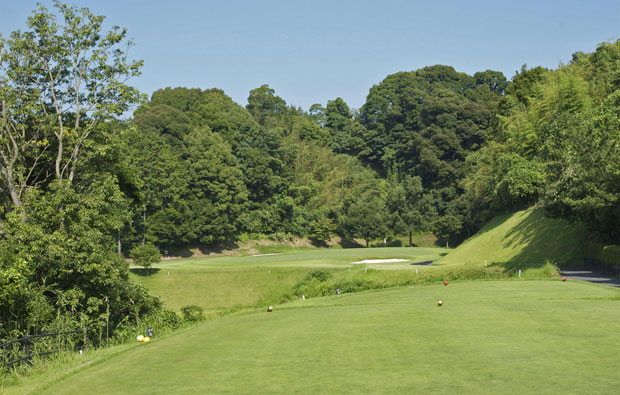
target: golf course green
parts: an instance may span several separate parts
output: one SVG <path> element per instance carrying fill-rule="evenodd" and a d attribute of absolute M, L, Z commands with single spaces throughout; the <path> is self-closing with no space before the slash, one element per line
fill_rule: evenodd
<path fill-rule="evenodd" d="M 442 248 L 393 248 L 319 249 L 292 249 L 284 250 L 280 253 L 237 256 L 224 256 L 195 259 L 163 260 L 148 271 L 141 268 L 132 268 L 132 279 L 146 287 L 152 295 L 160 297 L 166 307 L 178 311 L 185 305 L 196 305 L 202 307 L 207 315 L 214 314 L 236 307 L 248 307 L 260 304 L 276 304 L 287 299 L 287 292 L 311 270 L 325 270 L 338 277 L 356 274 L 364 269 L 390 271 L 381 277 L 399 277 L 415 275 L 416 269 L 420 271 L 428 269 L 426 265 L 410 265 L 414 263 L 435 261 L 450 250 Z M 381 262 L 365 264 L 352 263 L 369 259 L 387 260 L 400 258 L 400 262 Z"/>
<path fill-rule="evenodd" d="M 620 292 L 616 289 L 578 282 L 554 280 L 518 281 L 466 281 L 443 284 L 407 287 L 296 301 L 275 307 L 273 312 L 258 309 L 209 321 L 163 338 L 154 337 L 151 343 L 130 345 L 115 355 L 89 363 L 87 354 L 82 367 L 51 381 L 36 390 L 46 394 L 265 393 L 531 393 L 617 394 L 620 384 L 620 343 L 617 338 L 620 328 Z"/>

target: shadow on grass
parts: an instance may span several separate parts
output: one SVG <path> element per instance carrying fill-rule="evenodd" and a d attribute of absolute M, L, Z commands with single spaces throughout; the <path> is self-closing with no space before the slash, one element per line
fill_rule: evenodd
<path fill-rule="evenodd" d="M 152 267 L 147 269 L 143 268 L 130 268 L 129 271 L 134 274 L 139 276 L 146 277 L 155 274 L 161 270 L 160 268 L 152 268 Z"/>
<path fill-rule="evenodd" d="M 202 255 L 208 255 L 213 253 L 217 254 L 221 254 L 226 250 L 234 250 L 239 248 L 239 245 L 235 242 L 226 242 L 220 244 L 202 245 L 198 245 L 185 246 L 177 248 L 171 249 L 169 252 L 169 256 L 184 258 L 190 258 L 194 256 L 197 249 Z"/>
<path fill-rule="evenodd" d="M 542 207 L 534 210 L 522 221 L 505 234 L 503 247 L 512 248 L 523 245 L 522 251 L 505 264 L 518 268 L 526 268 L 539 267 L 550 261 L 557 265 L 577 264 L 583 261 L 583 245 L 587 242 L 588 233 L 584 227 L 565 220 L 548 217 Z"/>
<path fill-rule="evenodd" d="M 430 261 L 415 262 L 410 264 L 410 265 L 423 266 L 431 266 L 433 261 L 428 260 Z"/>
<path fill-rule="evenodd" d="M 387 240 L 387 243 L 383 244 L 383 240 L 369 243 L 371 248 L 386 247 L 400 247 L 404 246 L 402 240 L 396 239 L 392 240 Z"/>
<path fill-rule="evenodd" d="M 508 212 L 506 213 L 499 213 L 485 224 L 481 229 L 476 232 L 475 236 L 479 236 L 492 231 L 496 228 L 500 226 L 510 219 L 514 214 L 514 212 Z M 445 240 L 443 240 L 443 244 L 445 245 Z"/>
<path fill-rule="evenodd" d="M 365 247 L 365 246 L 356 242 L 355 240 L 342 238 L 338 244 L 343 248 L 360 248 Z"/>
<path fill-rule="evenodd" d="M 515 272 L 519 270 L 535 269 L 544 266 L 546 262 L 524 262 L 513 259 L 507 262 L 493 262 L 488 265 L 490 267 L 501 267 L 510 272 Z"/>

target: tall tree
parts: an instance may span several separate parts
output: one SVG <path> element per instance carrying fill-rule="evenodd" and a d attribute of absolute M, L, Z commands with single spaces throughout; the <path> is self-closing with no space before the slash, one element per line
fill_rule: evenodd
<path fill-rule="evenodd" d="M 141 61 L 128 61 L 123 45 L 132 46 L 126 38 L 126 30 L 115 26 L 108 32 L 102 31 L 103 17 L 94 15 L 88 10 L 55 2 L 56 14 L 41 6 L 27 20 L 28 32 L 15 31 L 7 38 L 0 38 L 0 96 L 1 110 L 0 133 L 0 187 L 14 207 L 21 207 L 24 195 L 28 189 L 48 182 L 52 179 L 74 181 L 80 170 L 80 160 L 86 147 L 94 134 L 100 133 L 105 121 L 121 115 L 140 98 L 138 91 L 125 83 L 128 79 L 140 74 Z"/>

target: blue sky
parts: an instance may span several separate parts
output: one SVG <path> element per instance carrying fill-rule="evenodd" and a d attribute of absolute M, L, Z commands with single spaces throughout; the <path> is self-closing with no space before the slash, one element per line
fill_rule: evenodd
<path fill-rule="evenodd" d="M 470 74 L 487 69 L 500 70 L 510 79 L 522 65 L 556 68 L 560 62 L 568 62 L 575 51 L 592 52 L 602 41 L 614 41 L 620 37 L 620 1 L 565 1 L 514 1 L 444 0 L 410 1 L 385 0 L 379 1 L 330 1 L 256 0 L 252 1 L 144 0 L 76 0 L 71 3 L 88 8 L 97 15 L 105 15 L 108 24 L 126 27 L 137 45 L 131 49 L 131 57 L 144 60 L 143 75 L 132 83 L 147 95 L 162 87 L 220 88 L 241 105 L 246 105 L 249 90 L 268 83 L 289 104 L 308 109 L 312 103 L 325 103 L 340 96 L 353 108 L 359 108 L 364 102 L 370 88 L 394 72 L 414 70 L 428 65 L 445 64 Z M 0 32 L 5 36 L 14 30 L 25 28 L 25 21 L 37 4 L 35 0 L 0 0 Z M 51 1 L 43 0 L 42 4 L 51 5 Z"/>

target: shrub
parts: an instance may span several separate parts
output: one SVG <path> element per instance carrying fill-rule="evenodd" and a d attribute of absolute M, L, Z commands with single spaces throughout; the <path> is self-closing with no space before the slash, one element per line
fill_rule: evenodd
<path fill-rule="evenodd" d="M 324 270 L 315 270 L 310 272 L 300 281 L 293 287 L 293 293 L 298 296 L 304 295 L 313 297 L 329 295 L 335 292 L 333 282 L 326 283 L 332 276 L 332 274 Z"/>
<path fill-rule="evenodd" d="M 203 309 L 202 307 L 195 305 L 186 305 L 181 308 L 183 322 L 196 322 L 204 320 Z"/>
<path fill-rule="evenodd" d="M 152 244 L 146 244 L 133 248 L 130 252 L 130 256 L 133 260 L 136 265 L 142 266 L 147 269 L 154 263 L 160 262 L 161 256 L 160 252 L 158 248 Z"/>

